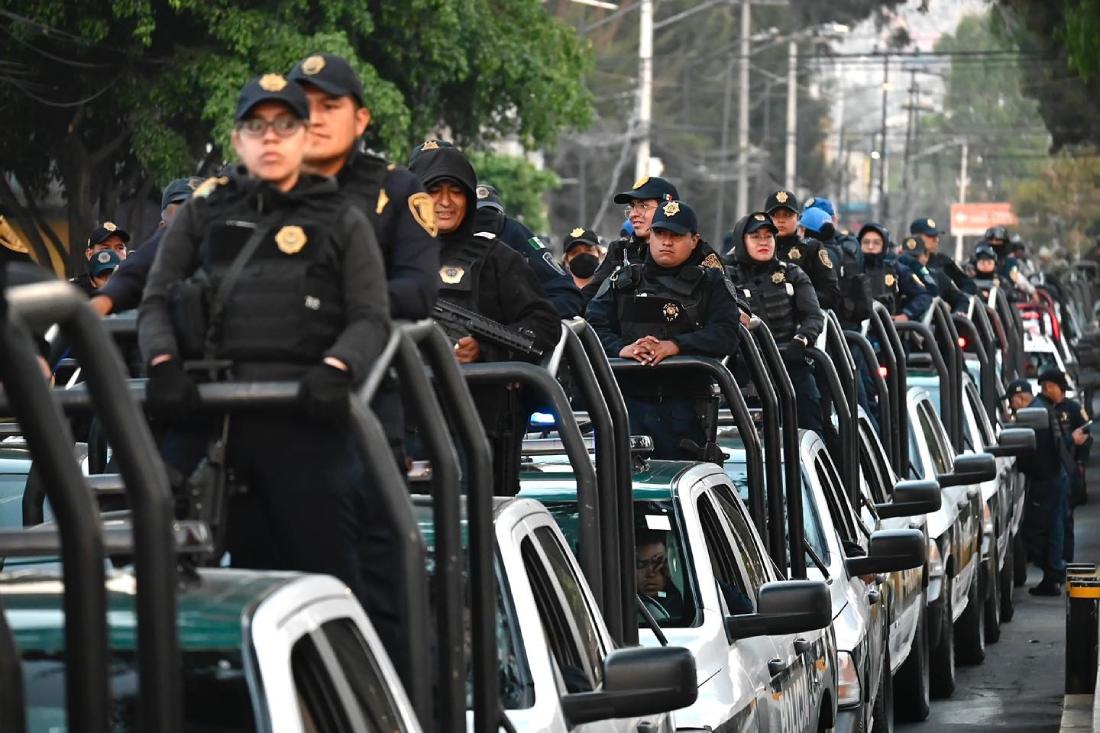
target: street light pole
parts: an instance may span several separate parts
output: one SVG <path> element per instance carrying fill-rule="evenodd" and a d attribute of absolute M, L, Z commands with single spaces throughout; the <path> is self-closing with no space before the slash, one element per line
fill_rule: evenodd
<path fill-rule="evenodd" d="M 968 139 L 964 138 L 961 141 L 961 155 L 958 202 L 965 205 L 968 182 L 967 178 L 968 172 Z M 956 237 L 955 257 L 956 261 L 962 261 L 963 255 L 963 236 L 960 232 Z"/>
<path fill-rule="evenodd" d="M 649 175 L 651 154 L 650 143 L 652 108 L 652 76 L 654 0 L 641 0 L 640 11 L 638 125 L 640 136 L 636 159 L 635 180 Z"/>
<path fill-rule="evenodd" d="M 886 194 L 887 137 L 887 120 L 889 85 L 889 51 L 884 51 L 884 58 L 882 92 L 882 103 L 880 137 L 881 143 L 879 152 L 878 169 L 879 176 L 878 187 L 879 209 L 878 220 L 884 222 L 888 219 L 889 209 Z"/>
<path fill-rule="evenodd" d="M 786 140 L 785 171 L 785 189 L 795 191 L 796 181 L 797 126 L 797 78 L 798 46 L 796 41 L 793 39 L 788 42 L 788 60 Z"/>
<path fill-rule="evenodd" d="M 739 89 L 738 132 L 738 164 L 737 208 L 736 216 L 741 216 L 748 212 L 748 162 L 749 140 L 749 67 L 751 24 L 751 0 L 741 0 Z"/>

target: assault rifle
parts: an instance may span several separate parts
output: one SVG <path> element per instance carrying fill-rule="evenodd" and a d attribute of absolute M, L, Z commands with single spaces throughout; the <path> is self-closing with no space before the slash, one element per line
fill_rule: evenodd
<path fill-rule="evenodd" d="M 443 300 L 437 300 L 433 310 L 434 319 L 451 337 L 456 339 L 467 336 L 472 336 L 518 353 L 538 358 L 544 353 L 535 346 L 535 335 L 530 329 L 510 327 L 479 314 Z"/>

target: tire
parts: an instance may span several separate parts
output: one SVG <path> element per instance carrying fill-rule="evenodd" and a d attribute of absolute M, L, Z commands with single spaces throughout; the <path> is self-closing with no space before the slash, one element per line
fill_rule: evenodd
<path fill-rule="evenodd" d="M 1027 580 L 1027 551 L 1019 531 L 1013 539 L 1014 571 L 1014 582 L 1016 587 L 1025 587 Z"/>
<path fill-rule="evenodd" d="M 974 580 L 968 594 L 968 601 L 967 608 L 958 620 L 958 628 L 955 632 L 955 642 L 957 658 L 960 663 L 970 665 L 976 665 L 984 661 L 985 653 L 985 619 L 984 604 L 982 600 L 983 590 L 980 573 Z"/>
<path fill-rule="evenodd" d="M 890 694 L 897 720 L 917 722 L 925 720 L 930 712 L 930 686 L 929 641 L 927 615 L 927 606 L 921 607 L 912 647 L 908 657 L 898 670 L 891 684 L 892 692 L 897 691 L 898 695 Z M 889 675 L 889 665 L 885 670 Z"/>
<path fill-rule="evenodd" d="M 883 669 L 873 711 L 872 733 L 893 733 L 894 723 L 893 676 L 890 671 L 891 661 L 889 646 L 889 638 L 885 640 Z"/>
<path fill-rule="evenodd" d="M 930 649 L 930 691 L 932 698 L 948 698 L 954 693 L 956 685 L 956 672 L 952 594 L 953 590 L 953 579 L 945 574 L 943 592 L 943 619 L 939 643 L 934 649 Z"/>
<path fill-rule="evenodd" d="M 998 561 L 995 547 L 993 553 L 992 571 L 989 577 L 989 585 L 985 594 L 983 605 L 984 621 L 984 640 L 986 644 L 993 644 L 998 642 L 1000 637 L 1001 611 L 1001 602 L 1000 598 L 1002 591 L 1000 581 L 1000 573 L 997 569 Z"/>
<path fill-rule="evenodd" d="M 1014 616 L 1015 609 L 1013 592 L 1014 588 L 1015 560 L 1016 556 L 1014 539 L 1007 542 L 1007 556 L 1003 567 L 1001 571 L 1000 586 L 1001 624 L 1010 622 Z"/>

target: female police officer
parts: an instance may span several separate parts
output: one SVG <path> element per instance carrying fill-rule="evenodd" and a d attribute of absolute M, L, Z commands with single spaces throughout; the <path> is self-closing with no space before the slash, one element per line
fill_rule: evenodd
<path fill-rule="evenodd" d="M 335 180 L 299 173 L 307 141 L 309 104 L 301 88 L 277 74 L 267 74 L 244 85 L 238 101 L 231 142 L 243 165 L 229 175 L 205 182 L 179 213 L 164 237 L 149 277 L 139 315 L 139 342 L 148 367 L 147 403 L 151 414 L 174 422 L 161 447 L 169 464 L 186 476 L 204 453 L 210 432 L 204 424 L 177 422 L 195 415 L 199 392 L 181 362 L 196 357 L 228 361 L 236 380 L 298 380 L 304 416 L 233 417 L 228 439 L 228 463 L 247 490 L 230 500 L 227 546 L 235 566 L 309 571 L 336 575 L 363 599 L 361 530 L 371 503 L 360 457 L 340 423 L 347 415 L 350 389 L 361 382 L 389 335 L 389 310 L 384 266 L 374 234 L 364 215 L 338 193 Z M 182 333 L 196 330 L 172 315 L 171 304 L 185 282 L 205 289 L 203 300 L 219 299 L 219 285 L 232 278 L 235 260 L 242 269 L 201 328 L 201 353 L 187 353 Z"/>

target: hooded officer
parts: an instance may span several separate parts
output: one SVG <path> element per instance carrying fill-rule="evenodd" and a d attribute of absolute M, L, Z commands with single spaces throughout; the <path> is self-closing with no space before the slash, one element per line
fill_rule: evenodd
<path fill-rule="evenodd" d="M 340 578 L 365 603 L 364 558 L 359 545 L 366 516 L 377 498 L 366 482 L 360 452 L 344 426 L 353 387 L 360 385 L 388 342 L 390 323 L 383 259 L 370 224 L 360 210 L 341 195 L 333 179 L 301 173 L 309 120 L 309 103 L 302 89 L 278 74 L 266 74 L 247 83 L 240 92 L 231 140 L 242 166 L 200 185 L 165 233 L 146 286 L 138 321 L 139 343 L 148 368 L 147 406 L 152 416 L 171 424 L 161 445 L 167 463 L 185 477 L 205 454 L 212 430 L 190 419 L 198 406 L 198 390 L 182 363 L 191 357 L 229 362 L 236 378 L 246 381 L 297 380 L 302 415 L 233 416 L 228 438 L 230 468 L 249 489 L 230 499 L 227 544 L 234 566 L 328 573 Z M 200 324 L 176 317 L 195 309 L 173 307 L 173 292 L 183 298 L 195 288 L 202 303 L 220 302 Z"/>
<path fill-rule="evenodd" d="M 770 195 L 765 204 L 764 213 L 768 214 L 777 230 L 776 243 L 776 258 L 797 265 L 808 275 L 815 288 L 820 306 L 824 309 L 833 309 L 839 306 L 840 296 L 838 277 L 832 258 L 820 239 L 813 237 L 822 236 L 829 238 L 833 235 L 831 222 L 828 233 L 816 231 L 817 227 L 812 228 L 810 234 L 803 235 L 797 230 L 804 225 L 800 220 L 798 199 L 792 191 L 780 190 Z M 813 209 L 817 216 L 822 215 L 819 210 Z M 824 224 L 828 217 L 823 217 L 820 222 Z M 735 247 L 740 243 L 734 242 Z"/>
<path fill-rule="evenodd" d="M 955 286 L 954 282 L 941 270 L 935 270 L 927 266 L 930 256 L 926 248 L 924 239 L 913 236 L 909 236 L 903 241 L 898 263 L 912 271 L 916 279 L 920 280 L 932 297 L 941 297 L 954 311 L 965 311 L 968 304 L 969 297 Z"/>
<path fill-rule="evenodd" d="M 489 232 L 479 232 L 475 223 L 477 177 L 472 165 L 459 149 L 427 141 L 409 166 L 423 183 L 432 199 L 441 248 L 439 298 L 481 314 L 498 323 L 531 331 L 535 336 L 535 346 L 546 352 L 555 347 L 561 334 L 561 322 L 526 259 Z M 513 495 L 518 489 L 518 468 L 526 415 L 520 414 L 515 392 L 502 385 L 475 388 L 473 392 L 485 430 L 494 444 L 495 491 Z M 460 363 L 502 361 L 525 357 L 467 334 L 456 341 L 454 354 Z"/>
<path fill-rule="evenodd" d="M 953 259 L 939 250 L 942 232 L 938 229 L 935 220 L 924 217 L 913 220 L 910 226 L 910 235 L 919 237 L 923 243 L 928 254 L 927 267 L 934 272 L 941 272 L 949 278 L 956 288 L 966 295 L 973 295 L 977 293 L 976 287 L 972 280 Z M 947 290 L 946 286 L 941 286 L 941 290 Z M 942 278 L 938 277 L 937 281 L 942 283 Z"/>
<path fill-rule="evenodd" d="M 990 246 L 997 255 L 999 264 L 998 273 L 1001 277 L 1003 283 L 1012 284 L 1012 290 L 1017 291 L 1027 298 L 1036 300 L 1038 296 L 1034 287 L 1022 273 L 1021 264 L 1017 258 L 1012 255 L 1009 248 L 1010 238 L 1007 229 L 1001 225 L 988 228 L 984 235 L 984 242 Z"/>
<path fill-rule="evenodd" d="M 805 349 L 816 341 L 824 327 L 824 317 L 813 285 L 806 273 L 796 265 L 776 259 L 775 235 L 779 231 L 765 212 L 755 212 L 741 219 L 734 227 L 733 234 L 735 244 L 731 264 L 727 271 L 738 292 L 743 298 L 750 310 L 767 324 L 783 355 L 791 380 L 796 392 L 799 428 L 822 431 L 822 420 L 819 402 L 821 397 L 805 354 Z"/>
<path fill-rule="evenodd" d="M 679 195 L 674 185 L 666 179 L 658 177 L 643 177 L 634 183 L 630 190 L 618 193 L 613 199 L 614 203 L 623 205 L 626 221 L 630 226 L 629 234 L 609 243 L 604 259 L 582 292 L 586 300 L 593 298 L 602 284 L 616 269 L 625 264 L 639 264 L 643 262 L 648 248 L 651 224 L 658 207 L 667 201 L 678 199 Z"/>
<path fill-rule="evenodd" d="M 593 231 L 580 227 L 576 227 L 564 238 L 562 264 L 570 273 L 577 287 L 582 289 L 591 280 L 600 262 L 602 250 L 598 235 Z"/>
<path fill-rule="evenodd" d="M 667 358 L 681 354 L 720 357 L 736 354 L 739 311 L 732 289 L 721 270 L 698 264 L 697 249 L 702 246 L 695 212 L 684 202 L 671 200 L 659 206 L 651 223 L 648 247 L 641 262 L 623 266 L 607 280 L 588 306 L 587 318 L 599 336 L 608 355 L 634 360 L 654 367 Z M 659 373 L 620 378 L 630 415 L 632 433 L 651 435 L 654 441 L 654 458 L 722 461 L 712 446 L 705 446 L 704 427 L 694 399 L 709 396 L 709 388 L 665 378 Z"/>
<path fill-rule="evenodd" d="M 866 278 L 865 283 L 870 298 L 883 303 L 896 321 L 917 320 L 923 317 L 932 302 L 932 296 L 919 278 L 904 264 L 886 256 L 886 252 L 891 245 L 889 230 L 876 223 L 866 223 L 857 234 L 860 247 L 860 266 Z"/>
<path fill-rule="evenodd" d="M 983 298 L 987 297 L 990 290 L 994 287 L 1000 286 L 1002 282 L 998 270 L 998 255 L 995 249 L 986 241 L 982 241 L 977 246 L 970 263 L 974 270 L 974 280 L 979 291 Z"/>

